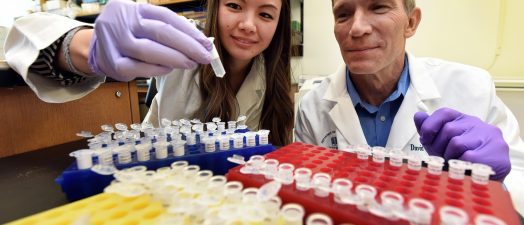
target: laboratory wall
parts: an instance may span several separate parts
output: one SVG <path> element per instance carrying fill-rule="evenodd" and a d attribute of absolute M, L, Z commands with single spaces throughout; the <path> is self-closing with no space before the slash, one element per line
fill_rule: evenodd
<path fill-rule="evenodd" d="M 422 10 L 422 20 L 416 35 L 407 41 L 407 50 L 417 56 L 432 56 L 478 66 L 487 69 L 493 74 L 495 79 L 524 79 L 524 41 L 524 26 L 519 22 L 524 20 L 524 14 L 519 12 L 524 6 L 524 0 L 452 0 L 424 1 L 420 0 L 416 3 Z M 327 75 L 335 71 L 337 67 L 343 63 L 333 32 L 333 18 L 331 9 L 331 0 L 304 0 L 304 55 L 300 61 L 302 68 L 301 75 Z"/>

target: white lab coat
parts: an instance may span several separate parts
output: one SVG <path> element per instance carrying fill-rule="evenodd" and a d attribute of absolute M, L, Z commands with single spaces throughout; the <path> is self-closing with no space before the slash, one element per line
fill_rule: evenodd
<path fill-rule="evenodd" d="M 80 26 L 92 26 L 92 25 L 69 19 L 65 17 L 47 13 L 35 13 L 17 20 L 9 33 L 5 43 L 6 59 L 9 65 L 22 76 L 25 81 L 41 100 L 52 103 L 60 103 L 78 99 L 88 94 L 105 81 L 105 77 L 93 77 L 81 83 L 70 86 L 62 86 L 57 82 L 41 75 L 29 72 L 28 68 L 34 63 L 40 51 L 47 47 L 70 30 Z M 182 70 L 176 69 L 166 75 L 157 78 L 157 86 L 158 92 L 153 101 L 145 120 L 157 126 L 162 118 L 174 120 L 183 118 L 192 119 L 202 100 L 199 88 L 199 74 L 194 70 Z M 239 115 L 247 115 L 246 125 L 252 130 L 258 130 L 265 92 L 265 74 L 263 58 L 259 57 L 253 64 L 251 69 L 244 81 L 236 96 L 238 104 Z"/>
<path fill-rule="evenodd" d="M 502 130 L 504 138 L 509 145 L 512 169 L 505 182 L 516 203 L 520 212 L 524 214 L 524 192 L 516 192 L 524 186 L 524 145 L 519 135 L 518 122 L 512 113 L 496 95 L 494 84 L 489 73 L 479 68 L 441 60 L 428 58 L 416 58 L 408 53 L 410 79 L 411 83 L 397 114 L 394 119 L 386 146 L 403 149 L 405 153 L 413 153 L 427 155 L 420 142 L 413 119 L 414 114 L 418 111 L 424 111 L 431 113 L 442 107 L 448 107 L 470 115 L 476 116 L 488 123 L 495 125 Z M 365 137 L 356 112 L 346 88 L 346 65 L 343 65 L 333 74 L 328 77 L 317 87 L 306 94 L 300 102 L 295 129 L 295 137 L 297 141 L 334 148 L 342 149 L 352 145 L 358 145 L 367 144 Z"/>

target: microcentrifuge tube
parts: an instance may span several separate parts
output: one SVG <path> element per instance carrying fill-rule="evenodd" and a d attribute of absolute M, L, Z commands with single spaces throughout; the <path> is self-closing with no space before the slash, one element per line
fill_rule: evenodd
<path fill-rule="evenodd" d="M 305 214 L 305 210 L 304 209 L 301 205 L 292 203 L 289 203 L 284 205 L 280 211 L 281 217 L 282 215 L 283 223 L 285 225 L 302 225 L 303 219 Z"/>
<path fill-rule="evenodd" d="M 268 130 L 260 130 L 257 132 L 259 139 L 259 145 L 265 145 L 269 144 L 269 140 L 268 138 L 270 131 Z"/>
<path fill-rule="evenodd" d="M 375 197 L 377 194 L 377 189 L 373 186 L 365 184 L 361 184 L 356 186 L 355 190 L 355 194 L 356 194 L 358 198 L 357 207 L 360 210 L 365 212 L 369 210 L 368 208 L 376 203 L 375 201 Z"/>
<path fill-rule="evenodd" d="M 440 175 L 442 172 L 443 167 L 445 159 L 439 156 L 429 156 L 427 160 L 426 159 L 428 169 L 428 173 L 434 175 Z"/>
<path fill-rule="evenodd" d="M 306 220 L 306 225 L 332 225 L 333 223 L 332 219 L 328 215 L 320 213 L 313 213 L 308 216 Z"/>
<path fill-rule="evenodd" d="M 167 158 L 168 154 L 168 148 L 169 143 L 165 141 L 158 141 L 154 143 L 155 153 L 156 160 L 157 159 L 162 159 Z"/>
<path fill-rule="evenodd" d="M 245 135 L 240 133 L 236 133 L 231 136 L 233 139 L 233 147 L 237 149 L 245 147 L 244 146 L 244 141 L 243 143 L 244 136 Z"/>
<path fill-rule="evenodd" d="M 264 167 L 263 173 L 266 179 L 274 179 L 278 171 L 278 169 L 279 161 L 275 159 L 266 159 L 264 162 L 263 169 Z"/>
<path fill-rule="evenodd" d="M 152 146 L 150 142 L 145 142 L 135 145 L 137 157 L 137 160 L 142 162 L 151 160 L 150 159 L 150 151 L 152 148 Z"/>
<path fill-rule="evenodd" d="M 376 147 L 372 147 L 373 162 L 380 163 L 384 163 L 385 159 L 385 157 L 386 151 L 384 147 L 378 146 L 374 146 Z"/>
<path fill-rule="evenodd" d="M 257 146 L 256 145 L 256 133 L 254 132 L 249 131 L 244 134 L 246 138 L 246 146 L 251 147 Z"/>
<path fill-rule="evenodd" d="M 216 47 L 214 43 L 214 37 L 208 37 L 208 38 L 213 44 L 212 53 L 211 51 L 212 57 L 211 65 L 214 72 L 217 77 L 222 78 L 225 74 L 226 73 L 222 63 Z"/>
<path fill-rule="evenodd" d="M 229 150 L 230 148 L 230 136 L 226 135 L 224 136 L 222 136 L 218 138 L 219 140 L 219 146 L 220 150 Z"/>
<path fill-rule="evenodd" d="M 330 192 L 331 184 L 331 177 L 329 174 L 325 173 L 317 173 L 313 175 L 312 181 L 314 189 L 314 192 L 315 196 L 322 197 L 328 197 Z"/>
<path fill-rule="evenodd" d="M 500 219 L 494 216 L 485 214 L 480 214 L 475 217 L 475 225 L 506 225 L 506 223 Z"/>
<path fill-rule="evenodd" d="M 429 225 L 431 222 L 432 214 L 434 211 L 434 204 L 426 200 L 418 198 L 412 198 L 408 203 L 409 209 L 409 213 L 408 217 L 409 221 L 416 224 L 425 225 Z"/>
<path fill-rule="evenodd" d="M 455 159 L 450 159 L 449 161 L 448 159 L 449 171 L 448 176 L 453 179 L 458 180 L 463 180 L 465 175 L 465 171 L 467 168 L 469 164 L 469 163 L 466 162 L 461 160 Z"/>
<path fill-rule="evenodd" d="M 93 162 L 92 157 L 94 153 L 93 150 L 87 149 L 81 149 L 83 150 L 78 150 L 70 153 L 70 157 L 71 156 L 76 158 L 77 166 L 77 167 L 79 170 L 91 168 L 93 164 Z"/>
<path fill-rule="evenodd" d="M 422 161 L 423 161 L 420 156 L 416 153 L 413 153 L 408 156 L 408 169 L 413 171 L 417 171 L 421 170 L 422 166 Z"/>
<path fill-rule="evenodd" d="M 469 220 L 467 213 L 463 210 L 459 208 L 450 206 L 444 206 L 439 209 L 439 213 L 441 222 L 441 225 L 467 225 Z"/>
<path fill-rule="evenodd" d="M 287 185 L 292 184 L 294 180 L 293 173 L 293 172 L 295 168 L 293 164 L 287 163 L 283 163 L 278 166 L 277 176 L 276 174 L 275 179 L 276 180 L 280 182 L 285 185 Z"/>
<path fill-rule="evenodd" d="M 171 142 L 171 144 L 173 148 L 173 155 L 176 156 L 183 156 L 185 153 L 185 145 L 186 141 L 182 140 L 178 140 L 175 142 Z"/>
<path fill-rule="evenodd" d="M 475 163 L 471 165 L 471 173 L 472 181 L 477 184 L 483 185 L 487 185 L 489 182 L 489 176 L 495 174 L 495 173 L 490 166 L 483 164 Z"/>
<path fill-rule="evenodd" d="M 356 149 L 357 154 L 357 158 L 361 160 L 367 160 L 369 155 L 370 155 L 371 151 L 370 152 L 369 146 L 357 146 Z"/>
<path fill-rule="evenodd" d="M 302 167 L 303 168 L 297 168 L 294 172 L 294 174 L 296 189 L 300 191 L 305 191 L 310 189 L 311 177 L 312 173 L 311 169 Z"/>
<path fill-rule="evenodd" d="M 403 162 L 404 155 L 403 151 L 397 148 L 393 148 L 389 153 L 390 159 L 389 161 L 391 166 L 399 167 L 402 166 Z"/>
<path fill-rule="evenodd" d="M 342 178 L 338 178 L 333 181 L 332 187 L 334 195 L 335 202 L 343 204 L 347 202 L 344 201 L 347 200 L 353 197 L 352 194 L 351 189 L 353 185 L 353 183 L 348 179 Z"/>

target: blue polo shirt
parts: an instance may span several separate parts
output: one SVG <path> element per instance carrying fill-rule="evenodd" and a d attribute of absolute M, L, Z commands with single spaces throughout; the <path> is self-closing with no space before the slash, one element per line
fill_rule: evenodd
<path fill-rule="evenodd" d="M 396 115 L 410 84 L 408 60 L 406 55 L 404 65 L 396 90 L 382 103 L 377 107 L 363 101 L 356 90 L 350 78 L 350 72 L 347 68 L 346 77 L 346 82 L 347 90 L 350 96 L 356 111 L 368 145 L 373 146 L 380 146 L 385 147 L 387 142 L 393 121 Z"/>

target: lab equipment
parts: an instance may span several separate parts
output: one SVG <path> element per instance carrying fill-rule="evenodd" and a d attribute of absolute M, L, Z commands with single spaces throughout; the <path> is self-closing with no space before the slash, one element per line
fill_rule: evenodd
<path fill-rule="evenodd" d="M 92 157 L 88 154 L 79 152 L 70 154 L 77 158 L 76 162 L 66 169 L 56 180 L 69 200 L 76 200 L 100 193 L 113 179 L 112 174 L 119 170 L 139 165 L 143 165 L 150 169 L 156 169 L 167 166 L 177 160 L 188 160 L 193 164 L 200 165 L 203 169 L 212 171 L 216 174 L 224 174 L 235 165 L 225 160 L 235 154 L 243 157 L 249 157 L 253 155 L 262 155 L 275 149 L 271 144 L 260 144 L 256 140 L 258 133 L 253 131 L 255 140 L 249 147 L 245 146 L 243 133 L 235 133 L 230 136 L 217 132 L 208 137 L 203 131 L 204 124 L 195 120 L 184 120 L 172 121 L 163 119 L 163 128 L 155 128 L 148 123 L 131 125 L 132 130 L 128 130 L 126 124 L 116 124 L 117 130 L 108 124 L 101 126 L 103 132 L 88 140 Z M 208 129 L 212 131 L 216 130 L 216 123 L 220 123 L 219 118 L 214 122 L 207 124 Z M 144 137 L 138 138 L 134 135 L 124 135 L 124 132 L 134 132 L 143 133 Z M 117 137 L 112 135 L 118 133 L 123 134 Z M 192 127 L 196 127 L 195 132 L 191 132 Z M 195 144 L 188 144 L 189 141 Z M 113 141 L 113 137 L 118 139 Z"/>
<path fill-rule="evenodd" d="M 178 161 L 168 166 L 159 168 L 155 171 L 147 170 L 145 166 L 137 166 L 115 172 L 116 181 L 104 189 L 104 193 L 9 223 L 13 225 L 90 224 L 132 224 L 155 225 L 188 224 L 203 225 L 236 224 L 268 224 L 301 225 L 305 214 L 304 208 L 296 203 L 288 203 L 282 206 L 282 200 L 276 195 L 281 187 L 281 183 L 274 181 L 264 184 L 260 188 L 244 187 L 241 182 L 227 180 L 224 176 L 213 176 L 212 172 L 207 170 L 199 170 L 198 166 L 190 164 L 186 161 Z M 331 218 L 326 215 L 314 213 L 306 219 L 308 224 L 331 224 Z"/>
<path fill-rule="evenodd" d="M 213 44 L 211 55 L 212 53 L 212 56 L 211 65 L 214 72 L 217 77 L 222 78 L 224 77 L 225 73 L 226 73 L 224 68 L 217 50 L 215 44 L 212 42 L 214 42 L 214 37 L 208 37 L 208 38 Z"/>
<path fill-rule="evenodd" d="M 441 219 L 440 212 L 446 206 L 460 208 L 468 215 L 468 224 L 475 224 L 476 218 L 482 214 L 487 214 L 507 224 L 518 224 L 519 220 L 512 203 L 511 198 L 500 182 L 466 175 L 460 172 L 462 179 L 456 179 L 450 175 L 453 171 L 442 171 L 443 161 L 442 157 L 429 157 L 424 160 L 429 167 L 422 167 L 422 157 L 417 156 L 409 166 L 409 159 L 399 149 L 387 148 L 374 151 L 380 155 L 369 157 L 368 153 L 374 153 L 366 146 L 350 146 L 348 152 L 296 142 L 265 155 L 266 161 L 272 160 L 281 164 L 291 164 L 295 166 L 294 175 L 294 184 L 281 186 L 279 194 L 283 202 L 291 201 L 301 204 L 307 213 L 313 211 L 329 215 L 335 224 L 349 223 L 366 225 L 383 224 L 399 225 L 404 224 L 425 224 L 438 225 L 442 222 L 448 223 L 446 219 Z M 238 166 L 231 169 L 226 176 L 229 180 L 240 181 L 249 187 L 258 187 L 276 178 L 266 175 L 243 174 L 238 171 L 244 166 Z M 476 173 L 484 174 L 488 167 L 479 167 Z M 380 163 L 383 151 L 390 158 Z M 465 169 L 473 171 L 474 166 L 466 164 Z M 309 189 L 307 189 L 307 179 L 310 175 Z M 452 168 L 457 162 L 450 161 Z M 394 162 L 386 162 L 394 158 Z M 408 162 L 402 162 L 405 157 Z M 444 211 L 449 214 L 454 211 Z"/>

